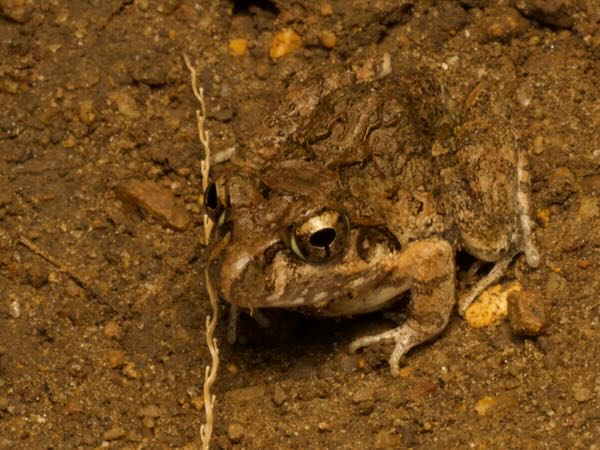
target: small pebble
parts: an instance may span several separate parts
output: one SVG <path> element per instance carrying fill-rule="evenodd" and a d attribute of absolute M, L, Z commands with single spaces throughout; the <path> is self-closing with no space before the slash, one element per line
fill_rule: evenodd
<path fill-rule="evenodd" d="M 413 373 L 414 371 L 414 367 L 409 366 L 405 366 L 400 369 L 398 375 L 402 378 L 406 378 L 410 377 Z"/>
<path fill-rule="evenodd" d="M 359 414 L 366 416 L 370 415 L 374 410 L 375 406 L 375 402 L 372 400 L 368 400 L 359 404 L 357 409 Z"/>
<path fill-rule="evenodd" d="M 600 216 L 600 206 L 598 198 L 591 196 L 582 195 L 579 201 L 580 205 L 578 210 L 576 214 L 578 219 L 584 221 Z"/>
<path fill-rule="evenodd" d="M 130 362 L 123 367 L 122 372 L 123 375 L 130 379 L 137 379 L 141 376 L 135 367 L 135 364 L 134 364 Z"/>
<path fill-rule="evenodd" d="M 518 406 L 518 400 L 517 395 L 511 392 L 507 392 L 494 396 L 485 396 L 476 402 L 475 409 L 479 416 L 483 416 L 492 415 L 506 411 Z"/>
<path fill-rule="evenodd" d="M 322 432 L 329 431 L 330 431 L 331 427 L 330 426 L 327 422 L 319 422 L 318 426 L 318 430 Z"/>
<path fill-rule="evenodd" d="M 439 388 L 438 384 L 434 381 L 427 378 L 423 378 L 415 382 L 411 387 L 409 395 L 412 399 L 417 400 L 424 398 L 428 396 Z"/>
<path fill-rule="evenodd" d="M 526 32 L 530 26 L 529 21 L 520 15 L 519 12 L 512 8 L 504 8 L 486 17 L 481 20 L 481 27 L 483 34 L 482 41 L 505 41 L 522 34 Z"/>
<path fill-rule="evenodd" d="M 571 27 L 574 23 L 573 15 L 575 2 L 571 0 L 514 0 L 515 5 L 522 14 L 532 18 L 544 24 L 550 25 L 554 27 L 565 28 Z"/>
<path fill-rule="evenodd" d="M 543 135 L 536 135 L 533 142 L 533 152 L 535 155 L 539 155 L 543 153 L 545 146 L 544 139 Z"/>
<path fill-rule="evenodd" d="M 229 402 L 236 403 L 243 403 L 257 400 L 258 399 L 264 397 L 266 390 L 266 384 L 259 384 L 257 385 L 249 386 L 242 388 L 231 390 L 225 393 L 225 400 Z"/>
<path fill-rule="evenodd" d="M 299 49 L 302 45 L 302 41 L 300 35 L 292 29 L 284 29 L 275 34 L 272 40 L 269 53 L 272 59 L 276 59 L 280 58 Z"/>
<path fill-rule="evenodd" d="M 322 16 L 328 16 L 333 14 L 333 6 L 328 2 L 322 2 L 320 6 L 320 12 Z"/>
<path fill-rule="evenodd" d="M 170 190 L 161 187 L 157 184 L 151 181 L 146 181 L 130 180 L 119 185 L 116 189 L 117 193 L 122 201 L 124 202 L 143 209 L 162 223 L 176 230 L 183 231 L 188 228 L 191 221 L 183 203 L 174 197 Z"/>
<path fill-rule="evenodd" d="M 541 226 L 545 228 L 546 227 L 550 224 L 551 213 L 550 209 L 546 208 L 542 209 L 541 209 L 536 212 L 536 217 L 537 221 Z"/>
<path fill-rule="evenodd" d="M 562 166 L 553 169 L 548 178 L 548 189 L 546 202 L 550 204 L 562 204 L 574 194 L 578 191 L 578 186 L 577 179 L 571 170 L 566 167 Z"/>
<path fill-rule="evenodd" d="M 16 300 L 11 301 L 9 304 L 8 312 L 10 316 L 16 319 L 16 318 L 20 317 L 21 313 L 21 310 L 20 303 Z"/>
<path fill-rule="evenodd" d="M 371 386 L 367 386 L 361 388 L 354 393 L 352 397 L 353 403 L 357 404 L 374 399 L 375 392 L 375 388 Z"/>
<path fill-rule="evenodd" d="M 82 412 L 82 409 L 81 405 L 78 400 L 74 399 L 70 399 L 65 403 L 64 414 L 69 415 Z"/>
<path fill-rule="evenodd" d="M 346 373 L 350 373 L 355 372 L 358 368 L 358 362 L 361 356 L 357 354 L 344 354 L 340 357 L 338 368 L 339 366 L 340 370 Z"/>
<path fill-rule="evenodd" d="M 427 421 L 424 421 L 422 425 L 422 429 L 425 431 L 431 431 L 433 428 L 433 424 Z"/>
<path fill-rule="evenodd" d="M 239 371 L 238 367 L 234 364 L 232 363 L 230 363 L 226 365 L 226 369 L 229 374 L 236 375 Z"/>
<path fill-rule="evenodd" d="M 244 427 L 239 423 L 233 423 L 228 426 L 227 431 L 227 435 L 231 442 L 235 444 L 236 443 L 238 443 L 243 439 L 244 435 Z"/>
<path fill-rule="evenodd" d="M 74 136 L 69 132 L 67 132 L 64 139 L 63 140 L 62 144 L 65 149 L 72 148 L 76 146 L 77 142 Z"/>
<path fill-rule="evenodd" d="M 139 58 L 141 59 L 132 61 L 130 72 L 133 79 L 139 83 L 143 83 L 152 86 L 161 86 L 165 84 L 167 80 L 167 68 L 163 65 L 157 64 L 153 61 L 146 58 Z"/>
<path fill-rule="evenodd" d="M 276 384 L 274 388 L 274 390 L 272 398 L 273 401 L 276 406 L 280 406 L 287 400 L 287 396 L 283 388 L 278 384 Z"/>
<path fill-rule="evenodd" d="M 328 49 L 331 49 L 335 47 L 337 42 L 337 38 L 335 34 L 331 31 L 327 30 L 320 32 L 318 36 L 320 42 L 322 46 Z"/>
<path fill-rule="evenodd" d="M 388 430 L 381 430 L 376 434 L 374 442 L 374 449 L 392 449 L 409 448 L 402 442 L 402 438 L 400 435 Z"/>
<path fill-rule="evenodd" d="M 232 445 L 228 438 L 224 435 L 219 435 L 221 436 L 216 436 L 215 440 L 215 444 L 216 444 L 215 448 L 222 450 L 230 450 L 232 449 Z M 183 450 L 194 450 L 198 448 L 200 448 L 200 444 L 195 442 L 188 447 L 183 448 Z"/>
<path fill-rule="evenodd" d="M 521 286 L 517 281 L 508 285 L 502 285 L 500 284 L 491 286 L 484 291 L 470 306 L 465 313 L 465 320 L 471 327 L 478 328 L 494 325 L 507 316 L 507 298 L 510 293 L 516 291 L 521 290 Z"/>
<path fill-rule="evenodd" d="M 271 69 L 269 65 L 263 62 L 258 61 L 255 66 L 255 73 L 257 77 L 264 80 L 264 79 L 268 78 Z"/>
<path fill-rule="evenodd" d="M 225 122 L 226 123 L 232 120 L 235 114 L 235 110 L 231 107 L 225 106 L 226 107 L 217 108 L 211 111 L 208 116 L 209 118 L 217 120 L 221 122 Z M 212 157 L 210 161 L 213 161 Z"/>
<path fill-rule="evenodd" d="M 159 407 L 155 405 L 150 405 L 143 408 L 138 411 L 138 416 L 157 418 L 161 416 L 161 411 Z"/>
<path fill-rule="evenodd" d="M 171 14 L 177 10 L 181 5 L 183 2 L 183 0 L 164 0 L 157 6 L 157 11 L 163 14 Z"/>
<path fill-rule="evenodd" d="M 247 52 L 248 40 L 243 38 L 234 38 L 229 40 L 229 53 L 234 56 L 244 56 Z"/>
<path fill-rule="evenodd" d="M 491 396 L 485 396 L 477 401 L 474 407 L 478 415 L 482 416 L 486 415 L 495 402 L 495 397 Z"/>
<path fill-rule="evenodd" d="M 48 276 L 49 272 L 45 265 L 39 264 L 34 264 L 26 270 L 28 284 L 37 289 L 41 287 L 48 282 Z"/>
<path fill-rule="evenodd" d="M 131 442 L 135 442 L 139 443 L 143 441 L 144 437 L 139 433 L 135 431 L 130 431 L 127 435 L 127 440 Z M 140 446 L 138 446 L 134 448 L 140 448 Z M 132 446 L 128 448 L 132 450 Z"/>
<path fill-rule="evenodd" d="M 578 259 L 577 264 L 578 267 L 582 269 L 586 269 L 590 266 L 590 262 L 588 259 L 582 258 L 580 259 Z"/>
<path fill-rule="evenodd" d="M 141 115 L 138 105 L 134 98 L 130 96 L 127 92 L 121 91 L 116 91 L 108 95 L 109 99 L 115 103 L 119 112 L 123 115 L 130 119 L 138 119 Z"/>
<path fill-rule="evenodd" d="M 549 324 L 547 313 L 546 314 L 545 299 L 541 293 L 529 291 L 518 291 L 510 294 L 508 301 L 508 314 L 511 327 L 514 333 L 521 336 L 538 336 L 546 330 Z"/>
<path fill-rule="evenodd" d="M 80 102 L 78 114 L 80 119 L 83 123 L 88 125 L 92 124 L 95 120 L 96 116 L 95 108 L 94 107 L 94 103 L 92 99 L 85 99 Z"/>
<path fill-rule="evenodd" d="M 151 417 L 144 417 L 142 420 L 142 422 L 145 428 L 150 429 L 154 428 L 155 424 L 155 422 L 153 418 Z"/>
<path fill-rule="evenodd" d="M 190 399 L 190 401 L 195 410 L 199 410 L 197 411 L 203 410 L 204 406 L 204 400 L 202 396 L 195 396 Z"/>
<path fill-rule="evenodd" d="M 591 400 L 593 396 L 593 391 L 579 383 L 578 383 L 573 386 L 573 392 L 574 398 L 576 401 L 581 403 L 584 402 Z"/>
<path fill-rule="evenodd" d="M 107 338 L 111 338 L 112 339 L 120 337 L 122 333 L 122 329 L 116 322 L 111 320 L 112 321 L 107 322 L 104 327 L 103 329 L 103 333 Z"/>
<path fill-rule="evenodd" d="M 103 434 L 103 439 L 107 441 L 109 441 L 118 440 L 122 438 L 126 435 L 126 431 L 123 428 L 119 427 L 114 427 L 107 431 Z"/>
<path fill-rule="evenodd" d="M 66 280 L 64 287 L 65 293 L 67 297 L 72 298 L 80 298 L 82 297 L 84 292 L 83 291 L 81 287 L 80 287 L 75 283 L 71 280 Z"/>
<path fill-rule="evenodd" d="M 109 367 L 113 369 L 117 368 L 122 367 L 125 361 L 125 353 L 121 351 L 109 351 L 107 355 L 107 359 L 108 361 Z"/>
<path fill-rule="evenodd" d="M 554 272 L 550 272 L 546 283 L 545 290 L 545 294 L 547 298 L 554 298 L 559 297 L 564 295 L 567 290 L 567 282 L 564 277 Z"/>
<path fill-rule="evenodd" d="M 188 167 L 181 167 L 179 168 L 178 168 L 174 171 L 180 176 L 186 178 L 192 173 L 192 169 Z"/>
<path fill-rule="evenodd" d="M 13 21 L 19 23 L 24 23 L 28 21 L 31 17 L 34 8 L 34 4 L 33 0 L 0 0 L 0 11 L 4 16 Z"/>

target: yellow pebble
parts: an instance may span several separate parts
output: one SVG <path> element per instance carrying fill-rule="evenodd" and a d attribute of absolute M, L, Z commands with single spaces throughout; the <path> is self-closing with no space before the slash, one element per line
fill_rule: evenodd
<path fill-rule="evenodd" d="M 300 48 L 302 43 L 300 35 L 291 29 L 284 29 L 275 34 L 271 43 L 270 50 L 270 54 L 271 58 L 276 59 L 293 52 Z"/>
<path fill-rule="evenodd" d="M 318 37 L 321 44 L 324 48 L 331 49 L 335 47 L 337 42 L 337 38 L 335 34 L 331 31 L 325 30 L 327 31 L 324 31 L 320 32 Z"/>
<path fill-rule="evenodd" d="M 491 408 L 496 402 L 496 398 L 491 396 L 485 396 L 476 402 L 475 409 L 479 416 L 485 416 Z"/>
<path fill-rule="evenodd" d="M 402 378 L 406 378 L 410 377 L 413 373 L 414 372 L 414 368 L 409 366 L 405 366 L 399 370 L 399 376 Z"/>
<path fill-rule="evenodd" d="M 551 213 L 549 209 L 541 209 L 536 212 L 536 216 L 541 226 L 545 228 L 545 227 L 549 226 Z"/>
<path fill-rule="evenodd" d="M 204 404 L 204 402 L 203 397 L 199 396 L 195 397 L 194 397 L 190 400 L 192 405 L 196 410 L 200 410 L 203 408 Z"/>
<path fill-rule="evenodd" d="M 465 320 L 471 327 L 478 328 L 490 326 L 497 323 L 508 315 L 508 295 L 512 292 L 521 290 L 522 286 L 517 282 L 513 282 L 506 286 L 498 284 L 490 287 L 485 290 L 465 312 Z"/>
<path fill-rule="evenodd" d="M 243 38 L 234 38 L 229 40 L 229 51 L 231 55 L 236 56 L 242 56 L 246 54 L 248 45 L 248 40 Z"/>
<path fill-rule="evenodd" d="M 324 2 L 320 4 L 320 12 L 322 16 L 328 16 L 333 14 L 333 8 L 331 4 L 332 3 Z"/>

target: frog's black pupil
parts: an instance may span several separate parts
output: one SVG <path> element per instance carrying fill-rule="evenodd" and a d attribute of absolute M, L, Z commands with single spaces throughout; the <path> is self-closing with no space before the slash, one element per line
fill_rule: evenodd
<path fill-rule="evenodd" d="M 206 192 L 205 199 L 205 204 L 207 208 L 212 209 L 216 209 L 218 205 L 218 203 L 217 192 L 215 183 L 211 183 L 208 187 Z"/>
<path fill-rule="evenodd" d="M 315 247 L 327 248 L 332 244 L 335 239 L 336 235 L 335 229 L 331 228 L 324 228 L 311 234 L 309 240 L 310 244 Z"/>

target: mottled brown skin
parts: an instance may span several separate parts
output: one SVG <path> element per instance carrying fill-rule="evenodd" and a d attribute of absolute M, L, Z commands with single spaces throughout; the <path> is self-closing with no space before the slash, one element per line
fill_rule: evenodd
<path fill-rule="evenodd" d="M 407 72 L 364 83 L 348 83 L 348 77 L 331 77 L 312 81 L 304 88 L 292 88 L 274 113 L 269 114 L 217 179 L 219 212 L 226 210 L 224 223 L 216 228 L 209 264 L 210 276 L 222 299 L 249 310 L 272 307 L 287 308 L 327 316 L 356 315 L 390 306 L 404 291 L 410 290 L 409 319 L 397 328 L 380 335 L 358 339 L 351 345 L 352 350 L 384 340 L 395 340 L 396 346 L 389 362 L 393 373 L 398 373 L 399 358 L 411 348 L 438 335 L 447 325 L 455 300 L 455 251 L 462 248 L 481 260 L 495 262 L 514 254 L 522 244 L 517 211 L 517 155 L 509 125 L 486 88 L 479 88 L 467 99 L 463 119 L 449 112 L 440 86 L 425 73 Z M 320 261 L 298 256 L 293 240 L 300 226 L 325 211 L 336 211 L 350 224 L 346 234 L 343 220 L 327 253 L 337 253 Z"/>

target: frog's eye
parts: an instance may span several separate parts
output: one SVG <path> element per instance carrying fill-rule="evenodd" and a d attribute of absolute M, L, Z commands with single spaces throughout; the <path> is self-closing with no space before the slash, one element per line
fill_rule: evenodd
<path fill-rule="evenodd" d="M 350 228 L 349 219 L 344 215 L 336 211 L 330 210 L 325 210 L 307 219 L 307 220 L 291 232 L 290 245 L 293 252 L 300 258 L 309 262 L 318 263 L 326 262 L 342 254 L 346 247 L 346 243 Z"/>
<path fill-rule="evenodd" d="M 208 186 L 204 194 L 204 205 L 206 213 L 213 221 L 219 225 L 224 221 L 225 208 L 226 204 L 226 195 L 223 183 L 215 182 L 211 182 Z"/>

